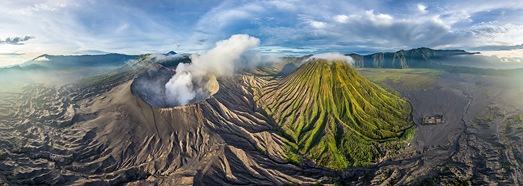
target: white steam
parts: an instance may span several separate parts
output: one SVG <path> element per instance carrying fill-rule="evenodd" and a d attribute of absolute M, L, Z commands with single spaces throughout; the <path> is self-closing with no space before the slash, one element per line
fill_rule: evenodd
<path fill-rule="evenodd" d="M 280 57 L 274 54 L 261 54 L 260 51 L 254 50 L 250 50 L 245 52 L 241 55 L 240 59 L 236 61 L 235 66 L 236 69 L 250 69 L 255 68 L 260 65 L 264 65 L 276 63 L 281 61 Z"/>
<path fill-rule="evenodd" d="M 169 95 L 177 95 L 175 96 L 167 96 L 167 102 L 172 103 L 176 103 L 179 105 L 184 105 L 189 103 L 189 101 L 193 99 L 196 95 L 197 94 L 193 91 L 192 91 L 194 87 L 192 81 L 192 74 L 188 72 L 177 72 L 175 76 L 174 76 L 167 82 L 165 86 L 166 88 L 166 94 Z"/>
<path fill-rule="evenodd" d="M 191 59 L 192 63 L 187 64 L 181 63 L 177 66 L 176 73 L 165 85 L 167 100 L 170 105 L 185 105 L 196 99 L 200 95 L 205 95 L 209 96 L 213 94 L 217 91 L 217 82 L 209 82 L 217 80 L 209 78 L 209 74 L 213 74 L 218 77 L 223 76 L 232 76 L 235 69 L 235 63 L 239 62 L 246 51 L 259 45 L 260 40 L 245 34 L 240 35 L 232 35 L 229 39 L 217 42 L 215 47 L 202 55 L 191 55 Z"/>
<path fill-rule="evenodd" d="M 250 49 L 258 46 L 260 42 L 260 39 L 244 34 L 237 35 L 232 35 L 229 39 L 220 41 L 215 44 L 216 46 L 203 55 L 191 55 L 192 65 L 192 70 L 197 72 L 202 71 L 206 73 L 210 72 L 218 76 L 225 76 L 232 75 L 234 71 L 234 65 L 241 57 L 243 53 Z"/>
<path fill-rule="evenodd" d="M 316 54 L 312 56 L 305 60 L 306 63 L 312 59 L 325 59 L 329 61 L 335 60 L 339 60 L 344 61 L 350 64 L 350 65 L 354 64 L 354 60 L 349 56 L 346 56 L 340 53 L 323 53 L 319 54 Z"/>

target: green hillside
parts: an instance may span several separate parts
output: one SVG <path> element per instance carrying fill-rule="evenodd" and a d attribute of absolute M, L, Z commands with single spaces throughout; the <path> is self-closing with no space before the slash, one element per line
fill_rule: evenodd
<path fill-rule="evenodd" d="M 353 166 L 360 166 L 369 164 L 386 155 L 391 150 L 399 150 L 402 146 L 395 141 L 404 141 L 413 130 L 407 120 L 409 116 L 410 106 L 405 100 L 387 91 L 365 79 L 349 65 L 342 61 L 328 61 L 320 59 L 315 59 L 304 64 L 291 74 L 265 88 L 259 101 L 268 114 L 278 123 L 284 135 L 291 142 L 287 145 L 288 157 L 291 161 L 300 162 L 302 156 L 312 160 L 318 165 L 336 169 L 341 169 Z"/>

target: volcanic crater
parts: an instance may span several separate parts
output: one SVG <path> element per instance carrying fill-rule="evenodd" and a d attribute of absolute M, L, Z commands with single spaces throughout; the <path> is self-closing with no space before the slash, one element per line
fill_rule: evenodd
<path fill-rule="evenodd" d="M 132 81 L 131 90 L 132 94 L 138 97 L 150 105 L 156 108 L 168 108 L 201 102 L 213 95 L 219 90 L 219 84 L 215 77 L 211 72 L 204 75 L 197 75 L 189 74 L 190 79 L 190 83 L 188 82 L 187 86 L 183 87 L 187 91 L 184 96 L 190 96 L 189 101 L 186 103 L 176 98 L 183 95 L 179 91 L 168 86 L 173 80 L 175 75 L 177 74 L 176 70 L 171 69 L 158 64 L 144 72 Z M 183 71 L 178 73 L 191 73 Z"/>

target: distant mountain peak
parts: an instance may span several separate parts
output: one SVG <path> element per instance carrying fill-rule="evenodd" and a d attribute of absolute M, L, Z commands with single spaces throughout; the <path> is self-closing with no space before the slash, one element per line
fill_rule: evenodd
<path fill-rule="evenodd" d="M 173 51 L 170 51 L 165 54 L 167 55 L 173 55 L 177 54 L 177 53 Z"/>
<path fill-rule="evenodd" d="M 41 62 L 45 61 L 49 61 L 50 60 L 49 57 L 51 55 L 46 54 L 42 54 L 44 55 L 41 55 L 31 60 L 34 61 Z"/>

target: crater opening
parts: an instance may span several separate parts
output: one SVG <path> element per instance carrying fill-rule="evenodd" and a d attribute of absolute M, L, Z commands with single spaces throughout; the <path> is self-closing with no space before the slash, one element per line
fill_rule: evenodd
<path fill-rule="evenodd" d="M 158 108 L 168 108 L 201 102 L 213 95 L 218 91 L 219 85 L 216 78 L 212 73 L 200 74 L 194 74 L 189 71 L 183 71 L 177 72 L 173 69 L 167 68 L 159 64 L 157 64 L 134 79 L 131 85 L 131 90 L 132 94 L 140 98 L 151 106 Z"/>

